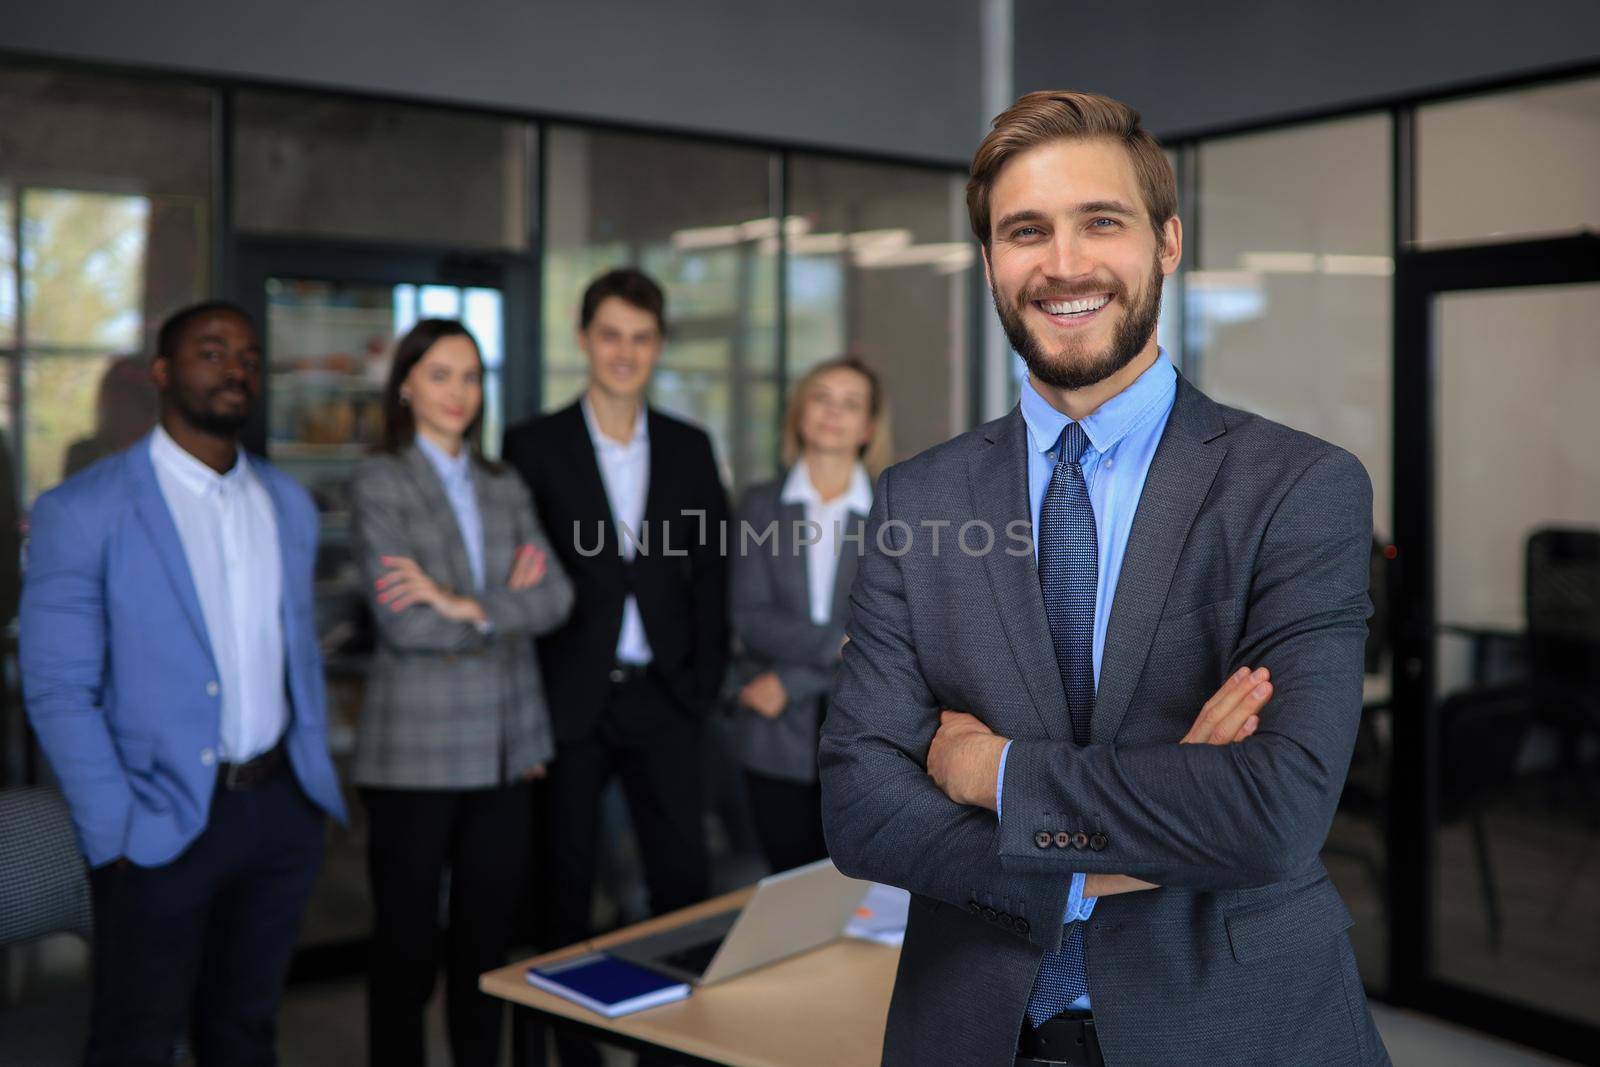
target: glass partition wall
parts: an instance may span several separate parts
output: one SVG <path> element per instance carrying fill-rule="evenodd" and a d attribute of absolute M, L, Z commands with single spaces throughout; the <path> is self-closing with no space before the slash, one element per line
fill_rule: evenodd
<path fill-rule="evenodd" d="M 575 336 L 580 292 L 601 271 L 632 264 L 654 275 L 667 291 L 669 332 L 650 402 L 708 429 L 731 492 L 778 474 L 783 403 L 791 381 L 815 360 L 852 350 L 881 366 L 902 417 L 894 429 L 896 452 L 906 456 L 965 429 L 971 253 L 965 246 L 959 168 L 828 156 L 771 146 L 626 131 L 328 94 L 65 72 L 39 64 L 0 63 L 0 338 L 0 623 L 9 628 L 20 575 L 19 547 L 30 502 L 65 476 L 144 435 L 156 419 L 147 367 L 156 328 L 172 310 L 214 294 L 235 300 L 258 316 L 268 360 L 263 410 L 245 440 L 308 488 L 323 515 L 317 569 L 317 618 L 328 674 L 330 749 L 347 772 L 373 634 L 348 550 L 348 472 L 377 439 L 378 397 L 396 338 L 421 316 L 462 317 L 480 340 L 487 364 L 484 450 L 494 457 L 508 425 L 573 401 L 586 378 Z M 301 931 L 298 975 L 356 970 L 370 919 L 362 805 L 350 794 L 351 826 L 329 829 L 327 859 Z M 49 780 L 21 713 L 9 634 L 0 676 L 0 783 Z"/>
<path fill-rule="evenodd" d="M 1201 139 L 1176 146 L 1190 167 L 1184 370 L 1214 397 L 1314 433 L 1351 451 L 1364 463 L 1375 487 L 1368 677 L 1352 762 L 1322 860 L 1357 921 L 1351 932 L 1364 980 L 1373 994 L 1583 1061 L 1600 1041 L 1600 974 L 1592 965 L 1600 934 L 1600 678 L 1600 525 L 1588 412 L 1600 386 L 1600 350 L 1593 339 L 1600 305 L 1600 185 L 1600 77 L 1575 77 Z"/>

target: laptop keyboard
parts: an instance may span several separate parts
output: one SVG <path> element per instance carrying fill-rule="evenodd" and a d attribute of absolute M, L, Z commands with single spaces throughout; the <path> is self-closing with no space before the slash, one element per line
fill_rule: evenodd
<path fill-rule="evenodd" d="M 696 975 L 702 975 L 709 966 L 723 942 L 724 938 L 720 937 L 714 940 L 701 943 L 661 957 L 662 964 Z"/>

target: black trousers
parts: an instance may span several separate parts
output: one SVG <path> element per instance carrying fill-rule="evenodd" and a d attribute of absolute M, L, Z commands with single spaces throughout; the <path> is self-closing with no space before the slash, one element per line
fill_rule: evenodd
<path fill-rule="evenodd" d="M 746 770 L 745 780 L 752 813 L 764 856 L 773 872 L 785 871 L 826 857 L 827 851 L 822 822 L 820 782 L 804 783 L 772 777 Z"/>
<path fill-rule="evenodd" d="M 598 849 L 600 796 L 613 775 L 618 776 L 640 849 L 652 914 L 662 914 L 702 901 L 709 893 L 708 851 L 704 835 L 700 724 L 646 671 L 611 686 L 597 730 L 587 738 L 560 743 L 549 777 L 551 905 L 551 940 L 557 948 L 591 936 L 589 920 Z M 600 1062 L 591 1043 L 562 1038 L 558 1045 L 564 1067 Z"/>
<path fill-rule="evenodd" d="M 369 818 L 368 860 L 375 914 L 375 929 L 368 997 L 369 1062 L 376 1067 L 423 1067 L 426 1061 L 424 1012 L 434 988 L 442 946 L 446 973 L 446 1017 L 454 1067 L 490 1067 L 498 1063 L 503 1003 L 478 991 L 479 974 L 503 965 L 529 874 L 527 845 L 532 804 L 525 784 L 477 790 L 419 790 L 364 788 L 361 793 Z M 446 870 L 450 874 L 448 931 L 440 931 L 440 901 Z"/>
<path fill-rule="evenodd" d="M 90 872 L 94 922 L 94 986 L 86 1064 L 171 1067 L 187 1021 L 193 1053 L 200 1067 L 255 1067 L 276 1064 L 276 1016 L 300 920 L 322 862 L 325 816 L 302 792 L 287 764 L 274 777 L 247 790 L 216 789 L 205 831 L 177 858 L 164 866 L 147 868 L 119 861 Z"/>

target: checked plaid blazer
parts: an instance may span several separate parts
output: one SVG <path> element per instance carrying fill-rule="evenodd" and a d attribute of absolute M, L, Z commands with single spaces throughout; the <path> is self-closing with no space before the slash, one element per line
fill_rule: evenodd
<path fill-rule="evenodd" d="M 439 477 L 414 444 L 395 455 L 378 455 L 365 460 L 354 473 L 352 543 L 378 629 L 378 647 L 367 684 L 352 777 L 360 785 L 399 788 L 478 788 L 501 784 L 555 755 L 543 682 L 531 638 L 560 626 L 573 606 L 572 586 L 538 521 L 529 493 L 515 471 L 473 463 L 474 488 L 483 529 L 485 588 L 473 593 L 492 623 L 486 634 L 473 624 L 447 621 L 426 605 L 414 605 L 398 613 L 376 602 L 375 580 L 387 569 L 378 561 L 385 556 L 411 557 L 436 583 L 455 591 L 471 591 L 472 578 L 465 546 Z M 515 593 L 505 586 L 517 547 L 530 542 L 546 552 L 546 574 L 536 586 Z"/>

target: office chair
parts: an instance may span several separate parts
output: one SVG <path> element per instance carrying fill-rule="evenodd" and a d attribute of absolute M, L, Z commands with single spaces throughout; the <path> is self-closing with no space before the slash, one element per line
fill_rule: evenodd
<path fill-rule="evenodd" d="M 69 811 L 59 792 L 50 787 L 28 786 L 0 789 L 0 949 L 57 933 L 71 933 L 88 939 L 92 925 L 89 883 L 86 869 L 77 846 Z"/>

